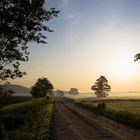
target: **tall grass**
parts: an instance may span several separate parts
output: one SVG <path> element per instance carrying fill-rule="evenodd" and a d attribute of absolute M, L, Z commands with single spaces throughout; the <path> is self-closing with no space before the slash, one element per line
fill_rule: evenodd
<path fill-rule="evenodd" d="M 53 101 L 54 100 L 48 100 L 41 98 L 39 99 L 33 99 L 29 101 L 22 103 L 15 104 L 6 106 L 0 109 L 0 139 L 5 140 L 23 140 L 21 139 L 28 140 L 35 140 L 39 132 L 39 126 L 44 117 L 45 114 L 49 114 L 50 116 L 50 106 L 52 105 Z M 50 117 L 49 118 L 50 120 Z"/>

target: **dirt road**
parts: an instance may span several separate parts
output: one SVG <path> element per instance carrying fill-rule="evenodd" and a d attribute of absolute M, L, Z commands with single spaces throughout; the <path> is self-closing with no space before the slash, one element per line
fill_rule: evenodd
<path fill-rule="evenodd" d="M 87 110 L 81 108 L 71 103 L 65 101 L 60 97 L 56 97 L 55 102 L 54 112 L 53 125 L 53 133 L 51 138 L 54 140 L 140 140 L 140 131 L 124 126 L 106 118 L 93 113 Z"/>

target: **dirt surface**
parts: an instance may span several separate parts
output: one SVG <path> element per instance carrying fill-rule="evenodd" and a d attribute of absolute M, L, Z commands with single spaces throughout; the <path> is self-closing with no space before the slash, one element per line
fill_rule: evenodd
<path fill-rule="evenodd" d="M 79 107 L 71 103 L 65 101 L 60 97 L 56 97 L 55 102 L 54 112 L 53 127 L 53 131 L 51 139 L 56 140 L 140 140 L 140 131 L 138 130 L 133 129 L 117 123 L 113 121 L 102 116 L 100 116 L 89 111 Z"/>

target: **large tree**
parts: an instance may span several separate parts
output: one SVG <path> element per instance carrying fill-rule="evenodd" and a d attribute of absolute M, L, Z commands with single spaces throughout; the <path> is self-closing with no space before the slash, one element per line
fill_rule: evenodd
<path fill-rule="evenodd" d="M 28 44 L 29 42 L 42 43 L 46 44 L 47 42 L 46 40 L 47 38 L 43 31 L 51 32 L 54 31 L 50 29 L 47 25 L 48 21 L 52 18 L 56 16 L 60 12 L 55 10 L 55 8 L 51 8 L 50 10 L 46 10 L 43 5 L 44 5 L 44 0 L 32 0 L 32 2 L 29 0 L 0 0 L 0 83 L 8 78 L 12 78 L 13 79 L 17 77 L 22 77 L 22 76 L 27 73 L 21 71 L 19 68 L 21 62 L 24 61 L 28 61 L 28 54 L 29 56 L 28 48 Z"/>
<path fill-rule="evenodd" d="M 100 76 L 99 79 L 97 79 L 95 83 L 91 88 L 93 90 L 94 90 L 97 97 L 104 97 L 108 96 L 108 92 L 112 91 L 111 90 L 111 86 L 109 84 L 108 86 L 108 81 L 105 76 Z"/>
<path fill-rule="evenodd" d="M 54 88 L 51 82 L 46 78 L 42 77 L 43 78 L 39 78 L 35 84 L 33 84 L 35 85 L 31 87 L 31 89 L 30 93 L 31 93 L 33 97 L 38 97 L 36 98 L 40 97 L 44 97 L 48 95 L 50 93 L 52 93 L 52 91 Z"/>

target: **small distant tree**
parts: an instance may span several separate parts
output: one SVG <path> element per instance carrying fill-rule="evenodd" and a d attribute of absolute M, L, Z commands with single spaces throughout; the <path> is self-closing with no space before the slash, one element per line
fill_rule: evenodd
<path fill-rule="evenodd" d="M 108 92 L 112 91 L 111 90 L 111 86 L 109 84 L 108 86 L 108 81 L 105 76 L 100 76 L 100 78 L 96 80 L 95 84 L 90 88 L 93 90 L 94 90 L 97 97 L 107 97 L 108 96 Z"/>
<path fill-rule="evenodd" d="M 56 94 L 62 96 L 64 96 L 64 91 L 60 90 L 56 90 L 55 93 Z"/>
<path fill-rule="evenodd" d="M 78 95 L 79 94 L 78 89 L 74 88 L 71 88 L 69 92 L 70 95 Z"/>
<path fill-rule="evenodd" d="M 54 88 L 52 84 L 48 79 L 43 77 L 44 78 L 39 78 L 35 84 L 33 84 L 35 85 L 31 87 L 31 91 L 29 92 L 33 95 L 32 96 L 37 98 L 40 97 L 44 97 L 48 95 L 50 93 L 52 93 L 52 91 Z"/>

